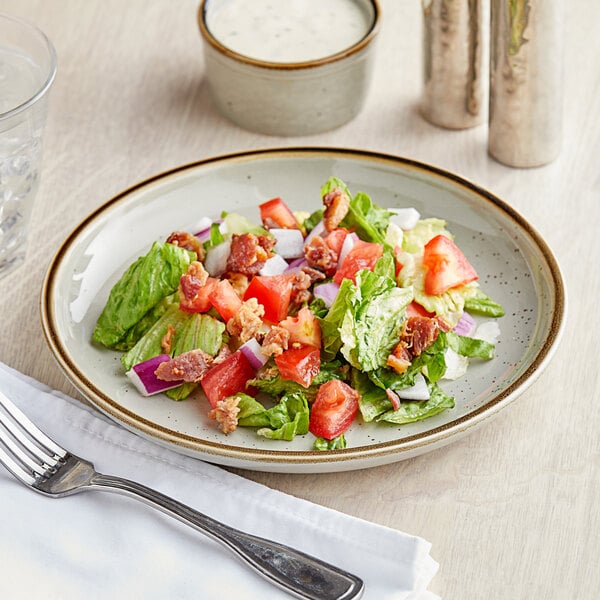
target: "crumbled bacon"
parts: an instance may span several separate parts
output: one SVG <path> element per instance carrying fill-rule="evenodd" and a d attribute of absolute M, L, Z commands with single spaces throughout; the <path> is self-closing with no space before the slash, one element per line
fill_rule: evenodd
<path fill-rule="evenodd" d="M 288 344 L 290 335 L 288 330 L 279 326 L 272 326 L 265 336 L 262 345 L 262 352 L 267 356 L 279 356 L 283 351 L 288 349 Z"/>
<path fill-rule="evenodd" d="M 397 373 L 401 374 L 405 372 L 414 357 L 419 355 L 437 339 L 440 330 L 444 330 L 438 317 L 410 316 L 403 324 L 399 342 L 395 347 L 387 359 L 387 365 L 394 369 Z"/>
<path fill-rule="evenodd" d="M 264 309 L 263 305 L 259 304 L 256 298 L 250 298 L 243 302 L 240 308 L 233 317 L 230 318 L 227 323 L 227 330 L 232 336 L 236 336 L 242 344 L 243 343 L 254 337 L 263 323 L 262 318 L 264 315 Z"/>
<path fill-rule="evenodd" d="M 404 322 L 401 334 L 401 340 L 403 340 L 414 356 L 418 356 L 436 340 L 439 333 L 440 327 L 439 321 L 435 318 L 420 316 L 411 316 Z"/>
<path fill-rule="evenodd" d="M 213 366 L 219 364 L 229 357 L 232 353 L 231 349 L 225 344 L 223 344 L 217 355 L 214 358 L 212 364 Z"/>
<path fill-rule="evenodd" d="M 167 331 L 161 340 L 161 346 L 165 354 L 170 354 L 171 352 L 175 330 L 174 326 L 170 323 L 167 328 Z"/>
<path fill-rule="evenodd" d="M 238 423 L 238 415 L 240 411 L 239 404 L 239 396 L 231 396 L 218 401 L 215 408 L 208 413 L 209 418 L 216 420 L 221 425 L 221 430 L 225 435 L 236 430 Z"/>
<path fill-rule="evenodd" d="M 325 206 L 324 217 L 324 222 L 326 230 L 329 231 L 335 230 L 348 212 L 350 204 L 350 199 L 346 193 L 340 188 L 335 188 L 323 197 L 323 202 Z"/>
<path fill-rule="evenodd" d="M 264 265 L 267 259 L 273 255 L 272 250 L 275 244 L 275 239 L 268 236 L 262 235 L 257 236 L 251 233 L 245 233 L 243 234 L 233 234 L 231 244 L 231 251 L 227 261 L 227 271 L 240 273 L 250 276 L 257 274 Z"/>
<path fill-rule="evenodd" d="M 309 244 L 305 245 L 304 250 L 304 256 L 310 266 L 323 272 L 327 277 L 331 277 L 335 273 L 338 262 L 338 254 L 334 249 L 330 248 L 322 237 L 317 235 L 312 238 Z"/>
<path fill-rule="evenodd" d="M 188 302 L 192 303 L 197 296 L 200 289 L 205 285 L 208 278 L 208 274 L 201 262 L 197 261 L 192 261 L 188 267 L 187 271 L 180 277 L 179 290 L 180 300 L 184 303 Z"/>
<path fill-rule="evenodd" d="M 182 248 L 186 249 L 195 253 L 199 262 L 205 259 L 205 251 L 203 245 L 197 237 L 189 233 L 180 231 L 175 231 L 170 234 L 166 241 L 166 242 Z"/>
<path fill-rule="evenodd" d="M 213 357 L 198 348 L 190 351 L 183 353 L 159 365 L 155 372 L 156 378 L 166 381 L 177 381 L 182 380 L 188 382 L 199 382 L 209 370 L 213 362 Z"/>

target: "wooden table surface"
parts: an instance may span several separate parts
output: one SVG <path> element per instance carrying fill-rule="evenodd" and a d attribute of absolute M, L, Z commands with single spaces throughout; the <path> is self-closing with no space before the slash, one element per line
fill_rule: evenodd
<path fill-rule="evenodd" d="M 202 48 L 196 24 L 197 1 L 137 0 L 0 0 L 0 10 L 35 21 L 49 36 L 57 48 L 60 66 L 51 97 L 41 185 L 33 217 L 30 253 L 24 267 L 0 281 L 0 360 L 51 386 L 80 398 L 55 363 L 44 341 L 37 308 L 42 280 L 54 251 L 82 218 L 121 190 L 156 173 L 203 158 L 241 150 L 296 145 L 350 147 L 390 153 L 421 160 L 458 173 L 505 199 L 544 236 L 562 267 L 569 294 L 568 326 L 553 361 L 536 382 L 516 401 L 485 426 L 447 447 L 413 459 L 363 471 L 318 475 L 291 475 L 239 471 L 242 475 L 291 494 L 363 518 L 421 536 L 433 542 L 432 555 L 442 565 L 430 588 L 447 599 L 527 598 L 544 599 L 592 599 L 600 597 L 598 550 L 600 543 L 600 393 L 598 360 L 600 275 L 597 240 L 600 232 L 600 58 L 600 3 L 582 0 L 570 3 L 565 18 L 565 127 L 563 152 L 554 163 L 539 169 L 520 170 L 504 167 L 486 155 L 487 126 L 461 131 L 439 129 L 422 120 L 418 111 L 421 82 L 420 3 L 380 0 L 383 14 L 374 81 L 364 110 L 353 122 L 335 131 L 305 138 L 274 138 L 247 132 L 225 121 L 212 106 L 205 81 Z"/>

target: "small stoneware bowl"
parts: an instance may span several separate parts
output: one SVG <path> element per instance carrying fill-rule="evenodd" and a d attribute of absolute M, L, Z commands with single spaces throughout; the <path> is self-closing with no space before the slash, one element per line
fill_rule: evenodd
<path fill-rule="evenodd" d="M 221 114 L 243 128 L 268 135 L 287 136 L 311 135 L 338 127 L 354 118 L 363 107 L 371 79 L 376 37 L 379 29 L 380 9 L 377 0 L 304 0 L 302 4 L 261 0 L 202 0 L 198 13 L 198 21 L 204 49 L 207 80 L 212 98 Z"/>

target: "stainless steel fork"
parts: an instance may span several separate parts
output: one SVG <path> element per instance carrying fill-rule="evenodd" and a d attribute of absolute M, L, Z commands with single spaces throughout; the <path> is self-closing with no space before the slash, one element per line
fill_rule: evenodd
<path fill-rule="evenodd" d="M 102 490 L 115 492 L 135 498 L 198 530 L 227 547 L 261 575 L 293 596 L 317 600 L 348 600 L 361 597 L 365 586 L 361 579 L 336 567 L 282 544 L 248 534 L 228 526 L 150 488 L 126 479 L 101 474 L 96 471 L 91 463 L 72 454 L 58 445 L 36 427 L 4 394 L 0 391 L 0 462 L 20 481 L 34 490 L 49 497 L 57 498 L 88 490 Z"/>

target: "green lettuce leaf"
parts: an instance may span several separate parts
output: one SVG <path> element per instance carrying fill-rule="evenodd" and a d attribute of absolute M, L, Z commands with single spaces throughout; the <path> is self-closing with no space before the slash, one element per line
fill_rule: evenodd
<path fill-rule="evenodd" d="M 448 346 L 460 355 L 468 357 L 480 358 L 488 361 L 494 357 L 495 346 L 491 343 L 480 339 L 473 338 L 466 336 L 461 336 L 451 332 L 447 333 Z"/>
<path fill-rule="evenodd" d="M 418 221 L 414 228 L 403 232 L 403 237 L 402 246 L 403 250 L 412 254 L 419 255 L 423 253 L 424 246 L 433 238 L 440 234 L 445 235 L 451 239 L 454 237 L 446 230 L 446 221 L 435 218 L 428 219 L 423 219 Z"/>
<path fill-rule="evenodd" d="M 484 316 L 491 317 L 500 317 L 504 316 L 505 312 L 504 308 L 498 303 L 493 300 L 480 289 L 478 288 L 476 294 L 471 297 L 466 298 L 464 304 L 464 309 L 470 312 Z"/>
<path fill-rule="evenodd" d="M 226 229 L 226 235 L 236 234 L 251 233 L 255 235 L 270 235 L 267 230 L 245 217 L 237 213 L 224 213 L 222 214 Z"/>
<path fill-rule="evenodd" d="M 268 409 L 255 399 L 243 394 L 238 394 L 240 412 L 238 416 L 238 426 L 244 426 L 261 427 L 257 431 L 258 435 L 272 439 L 291 441 L 295 435 L 303 435 L 308 432 L 309 420 L 309 412 L 308 403 L 305 395 L 301 393 L 289 393 L 284 395 L 276 405 Z"/>
<path fill-rule="evenodd" d="M 425 419 L 455 406 L 454 399 L 443 391 L 437 384 L 429 384 L 430 395 L 430 399 L 425 401 L 402 401 L 399 409 L 386 412 L 374 419 L 379 422 L 386 422 L 396 424 L 403 424 L 410 423 Z"/>
<path fill-rule="evenodd" d="M 351 365 L 364 371 L 371 371 L 384 365 L 393 347 L 398 341 L 400 331 L 405 315 L 405 307 L 412 301 L 412 290 L 397 287 L 393 279 L 364 269 L 356 275 L 356 284 L 348 291 L 346 302 L 348 306 L 339 330 L 342 343 L 341 350 L 342 354 Z"/>
<path fill-rule="evenodd" d="M 332 450 L 343 449 L 347 447 L 346 440 L 344 434 L 339 435 L 331 440 L 326 439 L 321 437 L 316 438 L 314 442 L 314 449 L 318 451 L 327 451 Z"/>
<path fill-rule="evenodd" d="M 112 288 L 107 303 L 99 317 L 93 333 L 93 340 L 110 348 L 118 344 L 141 319 L 162 300 L 177 290 L 181 275 L 186 271 L 195 254 L 172 244 L 155 242 L 147 254 L 137 259 L 125 272 L 121 278 Z"/>
<path fill-rule="evenodd" d="M 341 347 L 342 343 L 339 332 L 340 328 L 348 307 L 346 300 L 354 285 L 350 279 L 345 279 L 340 283 L 340 288 L 333 303 L 325 317 L 318 319 L 320 324 L 322 340 L 322 347 L 321 351 L 322 355 L 325 360 L 331 360 L 334 358 Z"/>

